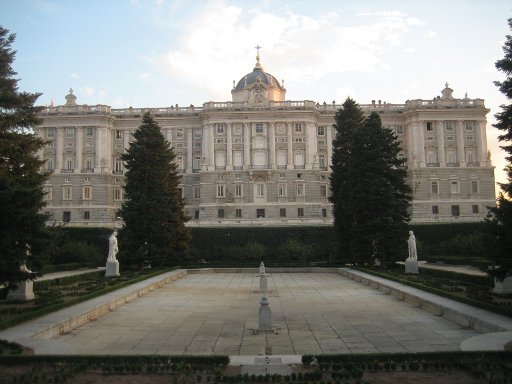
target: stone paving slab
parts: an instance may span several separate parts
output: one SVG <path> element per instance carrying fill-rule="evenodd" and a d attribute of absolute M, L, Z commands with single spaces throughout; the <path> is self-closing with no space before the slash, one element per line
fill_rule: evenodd
<path fill-rule="evenodd" d="M 280 328 L 279 333 L 255 334 L 251 328 L 257 328 L 259 303 L 262 294 L 258 293 L 259 279 L 252 273 L 212 273 L 207 274 L 191 274 L 147 294 L 144 298 L 137 300 L 68 333 L 47 342 L 56 342 L 53 354 L 65 349 L 67 353 L 83 354 L 90 353 L 101 354 L 136 353 L 181 355 L 198 354 L 260 355 L 271 349 L 273 354 L 297 355 L 309 353 L 336 353 L 415 352 L 438 350 L 458 350 L 462 341 L 479 333 L 463 329 L 444 319 L 335 273 L 271 273 L 267 281 L 274 294 L 268 297 L 273 314 L 273 325 Z M 44 353 L 52 353 L 49 343 Z"/>
<path fill-rule="evenodd" d="M 243 272 L 190 274 L 148 293 L 143 297 L 118 308 L 114 311 L 56 338 L 45 340 L 39 337 L 27 337 L 40 328 L 83 310 L 87 306 L 99 304 L 125 293 L 120 290 L 96 299 L 67 309 L 1 332 L 0 339 L 9 339 L 33 347 L 36 353 L 97 354 L 161 354 L 184 355 L 199 354 L 264 355 L 270 350 L 272 354 L 293 355 L 316 353 L 360 353 L 441 351 L 460 350 L 460 343 L 480 335 L 476 331 L 464 328 L 449 320 L 426 311 L 386 293 L 351 280 L 336 273 L 271 273 L 268 278 L 270 306 L 272 310 L 273 326 L 280 329 L 275 333 L 255 334 L 253 330 L 258 326 L 257 314 L 261 297 L 258 276 L 252 271 Z M 500 319 L 502 323 L 512 325 L 512 321 Z M 401 289 L 408 291 L 410 287 L 401 285 Z M 442 301 L 446 299 L 429 294 Z"/>

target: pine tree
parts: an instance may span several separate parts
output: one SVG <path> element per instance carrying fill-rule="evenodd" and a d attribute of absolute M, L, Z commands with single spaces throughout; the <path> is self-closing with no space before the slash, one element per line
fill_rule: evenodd
<path fill-rule="evenodd" d="M 184 213 L 184 202 L 178 190 L 180 178 L 175 161 L 175 154 L 161 132 L 160 128 L 148 112 L 144 114 L 142 123 L 134 134 L 134 140 L 127 151 L 122 157 L 127 169 L 124 188 L 125 198 L 121 211 L 121 215 L 124 221 L 124 225 L 119 234 L 120 250 L 120 259 L 128 265 L 135 266 L 139 269 L 143 267 L 145 260 L 155 266 L 168 265 L 176 263 L 187 246 L 190 236 L 189 230 L 185 227 L 185 223 L 188 219 Z"/>
<path fill-rule="evenodd" d="M 19 92 L 17 84 L 19 80 L 13 77 L 17 74 L 12 68 L 16 52 L 11 49 L 16 36 L 0 26 L 0 254 L 0 282 L 10 287 L 21 281 L 34 277 L 19 269 L 24 264 L 33 269 L 39 269 L 44 261 L 43 256 L 47 247 L 48 233 L 45 223 L 47 216 L 42 213 L 44 192 L 43 185 L 48 176 L 40 171 L 43 163 L 36 154 L 44 146 L 44 142 L 36 137 L 32 131 L 40 123 L 37 114 L 41 109 L 33 106 L 40 94 L 36 93 Z"/>
<path fill-rule="evenodd" d="M 512 276 L 512 102 L 512 58 L 512 36 L 507 34 L 505 43 L 503 47 L 504 54 L 504 58 L 497 61 L 495 65 L 498 70 L 503 72 L 506 76 L 505 80 L 501 82 L 497 81 L 495 83 L 508 100 L 510 104 L 501 106 L 501 111 L 495 115 L 497 122 L 494 126 L 503 133 L 498 136 L 500 142 L 507 143 L 501 147 L 507 154 L 506 159 L 508 163 L 505 168 L 507 175 L 508 183 L 500 183 L 501 191 L 497 199 L 497 206 L 490 209 L 490 214 L 487 220 L 491 230 L 496 239 L 496 246 L 495 253 L 496 263 L 499 268 L 495 272 L 496 277 L 502 279 L 508 276 Z M 508 21 L 509 28 L 512 30 L 512 17 Z"/>
<path fill-rule="evenodd" d="M 352 205 L 349 199 L 350 187 L 355 182 L 348 177 L 353 175 L 349 171 L 352 164 L 352 148 L 351 148 L 353 132 L 357 129 L 361 127 L 364 121 L 364 115 L 361 109 L 353 99 L 347 98 L 335 115 L 335 122 L 334 127 L 336 131 L 335 137 L 332 144 L 332 164 L 331 168 L 332 172 L 330 177 L 331 191 L 330 201 L 333 205 L 333 210 L 334 224 L 338 242 L 337 254 L 340 260 L 353 261 L 349 249 L 351 240 L 352 210 Z"/>
<path fill-rule="evenodd" d="M 379 115 L 373 111 L 361 127 L 353 131 L 351 143 L 350 164 L 348 170 L 350 184 L 347 192 L 352 214 L 350 225 L 351 244 L 350 249 L 352 256 L 359 262 L 371 262 L 375 257 L 385 262 L 404 257 L 409 217 L 408 213 L 411 197 L 411 191 L 406 181 L 407 176 L 404 161 L 397 157 L 401 149 L 395 136 L 391 131 L 383 127 Z"/>

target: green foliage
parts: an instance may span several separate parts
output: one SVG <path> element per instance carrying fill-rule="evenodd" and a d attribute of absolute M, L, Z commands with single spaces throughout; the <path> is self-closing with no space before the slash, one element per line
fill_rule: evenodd
<path fill-rule="evenodd" d="M 490 232 L 495 236 L 495 259 L 499 269 L 495 270 L 496 276 L 501 279 L 512 275 L 512 161 L 512 35 L 507 35 L 503 48 L 504 54 L 504 58 L 497 61 L 495 65 L 497 69 L 505 74 L 506 78 L 504 81 L 496 81 L 495 84 L 505 96 L 508 101 L 508 105 L 500 105 L 501 111 L 495 115 L 497 123 L 494 126 L 502 132 L 498 137 L 499 141 L 505 143 L 501 147 L 507 154 L 506 159 L 508 163 L 505 168 L 507 175 L 508 182 L 500 184 L 502 191 L 497 200 L 497 206 L 490 209 L 490 213 L 487 220 Z M 508 21 L 509 28 L 512 30 L 512 17 Z"/>
<path fill-rule="evenodd" d="M 60 264 L 65 263 L 78 262 L 89 263 L 93 264 L 100 265 L 103 260 L 103 257 L 101 253 L 97 248 L 90 244 L 86 242 L 82 241 L 71 241 L 64 244 L 59 250 L 56 262 Z"/>
<path fill-rule="evenodd" d="M 44 195 L 43 185 L 48 175 L 40 171 L 44 161 L 39 160 L 37 153 L 45 144 L 31 132 L 40 122 L 37 115 L 40 108 L 33 105 L 40 95 L 18 91 L 17 84 L 19 80 L 14 77 L 17 73 L 11 68 L 16 54 L 11 48 L 16 36 L 0 26 L 0 249 L 2 253 L 0 260 L 0 281 L 10 286 L 34 276 L 20 271 L 20 266 L 26 263 L 30 268 L 39 269 L 46 259 L 45 251 L 48 245 L 48 231 L 45 225 L 46 216 L 40 212 L 44 205 L 43 199 Z"/>
<path fill-rule="evenodd" d="M 308 258 L 313 258 L 313 247 L 309 245 L 302 243 L 295 239 L 287 239 L 286 242 L 279 247 L 278 250 L 279 259 L 286 260 L 294 260 L 307 261 Z"/>
<path fill-rule="evenodd" d="M 405 161 L 397 158 L 401 149 L 393 133 L 383 127 L 379 115 L 374 113 L 364 120 L 362 109 L 349 97 L 335 116 L 336 135 L 333 145 L 331 184 L 332 195 L 330 200 L 333 204 L 334 222 L 338 239 L 338 257 L 343 260 L 359 263 L 367 263 L 377 258 L 383 261 L 403 258 L 404 250 L 401 245 L 407 235 L 408 209 L 411 198 L 411 191 L 406 181 Z"/>
<path fill-rule="evenodd" d="M 146 261 L 155 266 L 172 264 L 183 258 L 183 254 L 190 239 L 190 233 L 184 224 L 188 219 L 184 213 L 184 201 L 178 190 L 180 178 L 175 161 L 175 154 L 161 132 L 160 128 L 148 112 L 143 117 L 142 123 L 134 134 L 134 140 L 122 158 L 126 165 L 125 199 L 121 211 L 121 215 L 124 221 L 124 225 L 119 234 L 119 259 L 127 265 L 134 265 L 141 269 Z"/>

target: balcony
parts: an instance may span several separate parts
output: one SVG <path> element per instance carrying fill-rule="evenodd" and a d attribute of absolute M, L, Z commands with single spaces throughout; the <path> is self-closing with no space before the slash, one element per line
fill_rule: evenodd
<path fill-rule="evenodd" d="M 61 169 L 61 173 L 74 173 L 74 169 Z"/>
<path fill-rule="evenodd" d="M 84 169 L 81 169 L 81 173 L 94 173 L 94 169 L 92 168 L 88 168 Z"/>
<path fill-rule="evenodd" d="M 456 162 L 457 163 L 447 163 L 446 166 L 449 167 L 460 167 L 460 163 Z"/>
<path fill-rule="evenodd" d="M 215 166 L 215 170 L 225 170 L 226 168 L 226 166 Z"/>
<path fill-rule="evenodd" d="M 233 170 L 243 170 L 243 166 L 239 165 L 235 166 L 233 166 Z"/>
<path fill-rule="evenodd" d="M 270 166 L 268 165 L 251 165 L 251 169 L 260 170 L 270 169 Z"/>
<path fill-rule="evenodd" d="M 427 163 L 426 166 L 429 167 L 440 167 L 440 163 Z"/>
<path fill-rule="evenodd" d="M 466 163 L 467 165 L 467 167 L 478 167 L 480 166 L 480 162 L 470 162 Z"/>
<path fill-rule="evenodd" d="M 294 165 L 294 169 L 305 169 L 305 165 Z"/>

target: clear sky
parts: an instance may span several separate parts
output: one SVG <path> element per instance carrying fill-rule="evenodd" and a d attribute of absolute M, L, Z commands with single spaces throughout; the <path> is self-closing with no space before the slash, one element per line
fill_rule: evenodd
<path fill-rule="evenodd" d="M 200 105 L 207 101 L 229 101 L 233 80 L 237 81 L 253 69 L 257 44 L 261 45 L 261 62 L 265 70 L 284 82 L 289 100 L 310 100 L 342 103 L 348 95 L 363 105 L 374 99 L 394 103 L 403 103 L 409 99 L 431 99 L 439 95 L 446 81 L 454 91 L 454 97 L 483 98 L 489 108 L 487 134 L 498 181 L 504 181 L 504 152 L 498 149 L 497 130 L 491 126 L 499 105 L 507 102 L 492 82 L 504 78 L 494 67 L 495 61 L 503 57 L 502 46 L 509 31 L 507 21 L 512 15 L 512 2 L 497 0 L 404 0 L 400 1 L 358 0 L 263 0 L 257 1 L 211 0 L 0 0 L 0 25 L 18 35 L 14 47 L 18 51 L 14 68 L 18 73 L 20 90 L 43 93 L 39 100 L 40 104 L 64 104 L 64 97 L 72 87 L 79 104 L 108 104 L 115 108 L 136 107 L 165 107 L 173 105 Z"/>

